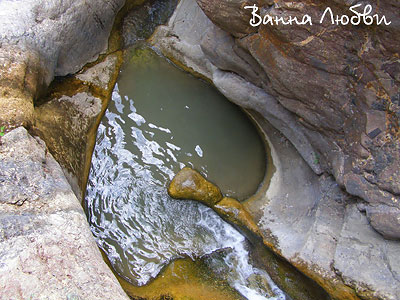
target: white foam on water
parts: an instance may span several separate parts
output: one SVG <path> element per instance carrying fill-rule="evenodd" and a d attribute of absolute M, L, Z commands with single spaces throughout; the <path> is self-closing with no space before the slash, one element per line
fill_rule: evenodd
<path fill-rule="evenodd" d="M 159 274 L 162 268 L 175 259 L 188 256 L 194 258 L 214 256 L 216 251 L 223 249 L 230 249 L 222 261 L 227 275 L 229 284 L 245 297 L 250 300 L 266 299 L 271 300 L 285 300 L 282 292 L 277 288 L 266 273 L 251 266 L 245 238 L 230 225 L 222 220 L 213 210 L 196 202 L 176 200 L 169 197 L 166 190 L 167 185 L 177 171 L 186 165 L 192 166 L 195 158 L 204 158 L 207 148 L 202 144 L 195 144 L 189 147 L 181 144 L 178 139 L 171 143 L 175 134 L 164 124 L 158 124 L 154 121 L 150 122 L 135 106 L 133 100 L 121 94 L 117 85 L 113 92 L 112 100 L 99 128 L 88 182 L 86 200 L 89 222 L 99 245 L 107 255 L 113 267 L 119 275 L 136 285 L 144 285 Z M 268 291 L 251 285 L 251 278 L 254 274 L 263 277 L 275 295 L 268 295 Z M 198 167 L 206 177 L 208 173 L 207 164 L 216 164 L 213 162 L 206 162 Z M 168 110 L 162 108 L 152 107 L 153 111 Z M 182 157 L 191 158 L 182 164 Z M 184 112 L 191 113 L 192 104 L 190 110 L 184 108 Z M 179 123 L 183 130 L 191 131 Z M 206 131 L 207 137 L 211 133 Z"/>

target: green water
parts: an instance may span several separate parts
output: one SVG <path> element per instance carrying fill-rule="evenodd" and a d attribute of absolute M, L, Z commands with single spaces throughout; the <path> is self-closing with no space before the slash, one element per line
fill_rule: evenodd
<path fill-rule="evenodd" d="M 175 155 L 165 158 L 164 162 L 175 174 L 182 165 L 189 165 L 202 172 L 211 181 L 218 185 L 224 194 L 241 199 L 251 196 L 257 189 L 265 173 L 265 154 L 263 143 L 254 126 L 240 108 L 232 104 L 214 88 L 207 83 L 199 80 L 176 68 L 153 52 L 145 49 L 137 51 L 121 73 L 118 83 L 119 92 L 122 97 L 131 99 L 138 115 L 142 116 L 146 122 L 140 126 L 155 135 L 153 137 L 164 150 L 170 150 Z"/>
<path fill-rule="evenodd" d="M 241 110 L 226 99 L 207 83 L 197 79 L 178 69 L 149 49 L 140 49 L 132 53 L 121 73 L 107 111 L 99 127 L 87 189 L 86 202 L 88 216 L 92 231 L 116 272 L 130 283 L 139 286 L 145 285 L 174 259 L 188 257 L 195 259 L 207 256 L 223 248 L 227 254 L 222 261 L 210 260 L 210 270 L 222 270 L 231 286 L 248 299 L 286 299 L 276 287 L 272 288 L 278 296 L 274 298 L 269 289 L 249 288 L 251 279 L 254 275 L 268 277 L 266 273 L 251 266 L 244 237 L 230 225 L 224 222 L 213 210 L 196 202 L 170 199 L 166 189 L 171 179 L 183 166 L 192 166 L 221 188 L 225 195 L 242 199 L 252 195 L 257 189 L 264 176 L 266 164 L 263 142 L 253 124 Z"/>

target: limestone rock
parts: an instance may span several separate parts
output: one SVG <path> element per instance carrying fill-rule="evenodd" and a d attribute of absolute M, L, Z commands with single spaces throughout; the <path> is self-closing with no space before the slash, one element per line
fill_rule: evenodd
<path fill-rule="evenodd" d="M 77 196 L 80 194 L 83 188 L 78 180 L 84 177 L 85 162 L 88 149 L 88 134 L 94 125 L 102 110 L 102 100 L 86 92 L 81 92 L 70 97 L 65 95 L 54 99 L 40 106 L 35 109 L 35 123 L 34 128 L 36 133 L 47 142 L 49 149 L 54 155 L 57 160 L 65 169 L 65 173 L 69 175 L 71 183 Z"/>
<path fill-rule="evenodd" d="M 114 85 L 112 78 L 115 77 L 116 69 L 118 69 L 118 61 L 120 58 L 115 54 L 111 54 L 106 57 L 103 61 L 89 68 L 78 73 L 75 77 L 86 84 L 92 85 L 101 89 L 105 90 L 105 91 L 113 89 Z"/>
<path fill-rule="evenodd" d="M 251 33 L 256 32 L 255 28 L 251 27 L 248 21 L 250 19 L 251 15 L 249 10 L 244 10 L 243 7 L 247 5 L 258 4 L 263 1 L 257 0 L 232 0 L 228 1 L 210 0 L 197 0 L 199 5 L 205 13 L 213 22 L 226 31 L 236 35 L 241 36 Z M 218 14 L 214 13 L 218 10 Z"/>
<path fill-rule="evenodd" d="M 32 138 L 22 126 L 1 137 L 0 161 L 0 299 L 121 299 L 128 300 L 118 282 L 104 262 L 91 233 L 81 206 L 71 189 L 59 165 L 47 150 L 43 141 L 38 138 Z"/>
<path fill-rule="evenodd" d="M 358 210 L 356 199 L 342 191 L 338 184 L 329 176 L 316 176 L 300 157 L 291 144 L 282 140 L 282 135 L 264 121 L 258 119 L 268 134 L 275 171 L 272 177 L 269 188 L 263 198 L 246 203 L 246 207 L 257 223 L 267 244 L 300 270 L 318 283 L 335 299 L 384 299 L 397 300 L 400 293 L 400 266 L 394 258 L 400 254 L 400 242 L 386 240 L 369 225 L 367 216 Z"/>
<path fill-rule="evenodd" d="M 45 94 L 46 89 L 55 76 L 62 76 L 77 72 L 87 63 L 96 60 L 99 54 L 107 51 L 108 39 L 116 14 L 124 4 L 125 0 L 79 1 L 68 0 L 68 1 L 5 0 L 0 2 L 0 104 L 2 108 L 0 115 L 0 126 L 5 126 L 7 131 L 19 126 L 31 126 L 33 121 L 33 111 L 36 100 Z"/>
<path fill-rule="evenodd" d="M 196 0 L 211 21 L 235 37 L 231 43 L 231 54 L 237 47 L 247 54 L 236 53 L 237 58 L 233 59 L 212 51 L 204 51 L 205 56 L 215 65 L 224 71 L 233 71 L 253 84 L 262 87 L 263 91 L 274 97 L 284 110 L 291 113 L 293 120 L 291 127 L 302 133 L 302 140 L 309 145 L 309 151 L 304 151 L 304 147 L 289 133 L 268 118 L 295 146 L 312 168 L 319 173 L 311 161 L 316 160 L 323 171 L 333 174 L 340 185 L 344 186 L 349 193 L 361 197 L 372 206 L 380 205 L 386 211 L 393 205 L 392 216 L 400 207 L 399 178 L 400 160 L 399 152 L 400 86 L 397 76 L 398 65 L 395 61 L 400 43 L 399 25 L 400 7 L 398 2 L 391 0 L 383 1 L 378 7 L 374 1 L 364 1 L 360 11 L 366 4 L 371 4 L 375 12 L 393 22 L 390 26 L 380 25 L 373 29 L 369 26 L 341 26 L 319 21 L 327 6 L 324 2 L 317 0 L 295 4 L 291 1 L 253 1 L 272 17 L 296 17 L 300 19 L 307 13 L 314 21 L 313 25 L 263 25 L 248 33 L 245 26 L 230 26 L 234 24 L 248 24 L 250 17 L 243 12 L 243 0 L 232 1 Z M 371 224 L 386 237 L 400 240 L 400 226 L 390 227 L 383 223 L 387 212 L 371 207 Z M 243 63 L 231 62 L 240 59 L 247 61 L 249 66 L 254 66 L 255 60 L 262 70 L 256 81 L 249 75 L 249 71 L 242 68 Z M 340 0 L 331 7 L 334 13 L 351 15 L 348 1 Z M 220 38 L 214 38 L 214 48 L 220 47 Z M 205 49 L 210 49 L 210 42 L 203 44 Z M 356 190 L 363 190 L 362 193 L 352 193 Z M 222 43 L 226 49 L 226 37 Z M 255 100 L 250 99 L 249 108 Z M 346 177 L 359 179 L 349 181 Z"/>
<path fill-rule="evenodd" d="M 231 18 L 220 18 L 230 10 L 219 10 L 242 1 L 224 1 L 202 0 L 198 1 L 212 21 L 201 11 L 194 0 L 182 0 L 167 26 L 160 27 L 153 37 L 152 43 L 171 59 L 185 65 L 188 69 L 209 79 L 228 99 L 249 110 L 268 137 L 275 170 L 266 193 L 243 204 L 259 227 L 266 245 L 324 288 L 335 299 L 398 299 L 400 266 L 395 258 L 400 255 L 400 242 L 385 239 L 372 228 L 393 239 L 400 232 L 397 223 L 400 142 L 395 138 L 398 119 L 398 64 L 392 59 L 399 46 L 398 1 L 383 1 L 378 12 L 385 15 L 394 23 L 390 27 L 378 27 L 376 31 L 367 26 L 351 27 L 351 33 L 346 26 L 334 28 L 315 26 L 306 30 L 293 26 L 260 27 L 256 33 L 244 36 L 242 27 L 228 27 L 239 14 L 233 14 Z M 259 1 L 271 14 L 298 15 L 310 12 L 315 18 L 326 4 L 316 0 L 293 7 L 293 1 Z M 343 13 L 345 1 L 340 0 L 329 4 Z M 346 188 L 354 197 L 343 191 L 342 187 Z M 385 45 L 379 49 L 373 45 Z M 335 178 L 322 173 L 331 173 Z M 222 31 L 216 24 L 227 31 Z"/>
<path fill-rule="evenodd" d="M 43 87 L 43 83 L 42 70 L 38 53 L 33 51 L 23 51 L 15 46 L 7 46 L 3 45 L 0 49 L 0 104 L 1 108 L 0 117 L 0 124 L 6 127 L 7 131 L 22 125 L 26 126 L 31 124 L 33 115 L 33 100 L 39 93 Z"/>
<path fill-rule="evenodd" d="M 243 24 L 250 19 L 242 10 L 243 1 L 228 1 L 198 0 L 206 15 L 198 12 L 198 7 L 192 0 L 181 2 L 167 27 L 162 27 L 154 37 L 158 46 L 167 56 L 179 61 L 196 72 L 211 79 L 217 88 L 232 101 L 243 107 L 255 110 L 261 114 L 290 140 L 316 174 L 328 172 L 351 194 L 361 197 L 372 206 L 381 205 L 400 209 L 399 181 L 400 155 L 399 129 L 400 107 L 398 100 L 400 93 L 400 85 L 396 75 L 397 63 L 393 61 L 400 44 L 399 35 L 399 3 L 390 0 L 384 1 L 376 12 L 393 21 L 391 26 L 378 26 L 376 32 L 367 26 L 353 26 L 351 31 L 345 26 L 325 24 L 282 26 L 260 26 L 256 32 L 246 33 L 245 27 L 231 24 Z M 302 16 L 307 13 L 315 20 L 319 19 L 326 7 L 322 1 L 316 1 L 294 5 L 292 1 L 261 1 L 257 4 L 272 16 Z M 371 208 L 371 224 L 385 236 L 395 239 L 400 239 L 400 228 L 396 226 L 390 228 L 382 223 L 387 212 Z M 345 13 L 348 9 L 347 1 L 335 1 L 335 13 Z M 184 25 L 176 20 L 186 20 L 197 25 L 202 31 Z M 380 51 L 371 44 L 381 44 L 387 51 Z M 392 40 L 388 39 L 388 34 L 396 37 Z M 371 69 L 365 61 L 371 61 Z M 214 24 L 225 30 L 218 29 Z"/>
<path fill-rule="evenodd" d="M 3 45 L 16 45 L 23 50 L 30 50 L 38 52 L 43 63 L 43 67 L 47 70 L 46 82 L 49 83 L 53 75 L 63 76 L 77 71 L 88 62 L 96 59 L 99 53 L 107 49 L 108 38 L 116 14 L 125 2 L 123 0 L 81 1 L 52 1 L 20 0 L 16 1 L 6 0 L 0 2 L 0 37 Z"/>
<path fill-rule="evenodd" d="M 93 66 L 82 71 L 77 74 L 62 81 L 58 84 L 53 84 L 48 96 L 44 99 L 44 103 L 36 107 L 34 111 L 33 131 L 45 141 L 50 151 L 62 167 L 76 195 L 80 199 L 86 183 L 95 136 L 95 131 L 110 98 L 114 87 L 122 60 L 120 51 L 104 57 L 104 60 Z"/>
<path fill-rule="evenodd" d="M 223 198 L 221 193 L 219 189 L 214 185 L 208 181 L 199 173 L 191 168 L 186 167 L 177 173 L 170 184 L 168 188 L 168 194 L 172 197 L 178 199 L 186 199 L 195 200 L 203 203 L 211 207 L 218 202 Z"/>

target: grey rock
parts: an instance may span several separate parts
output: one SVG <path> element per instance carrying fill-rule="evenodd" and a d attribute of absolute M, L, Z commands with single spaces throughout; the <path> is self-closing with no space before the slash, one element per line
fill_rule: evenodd
<path fill-rule="evenodd" d="M 400 242 L 387 241 L 370 226 L 367 216 L 359 211 L 356 206 L 356 202 L 343 192 L 333 178 L 326 176 L 318 177 L 308 168 L 288 142 L 283 142 L 278 132 L 265 128 L 269 135 L 270 145 L 276 170 L 264 199 L 264 212 L 258 221 L 268 240 L 274 243 L 284 257 L 304 272 L 304 264 L 310 271 L 311 278 L 317 276 L 327 281 L 324 286 L 335 299 L 350 299 L 356 295 L 364 299 L 388 299 L 395 300 L 400 293 L 399 277 L 400 267 L 395 258 L 400 254 Z M 253 214 L 257 215 L 259 203 L 250 204 Z M 329 284 L 342 288 L 329 290 Z M 346 286 L 352 287 L 355 292 L 346 290 Z"/>
<path fill-rule="evenodd" d="M 386 206 L 388 205 L 381 205 L 375 206 L 369 205 L 366 210 L 368 219 L 373 227 L 386 238 L 389 239 L 397 240 L 400 238 L 399 234 L 400 220 L 399 216 L 400 214 L 400 209 L 396 207 Z"/>
<path fill-rule="evenodd" d="M 312 162 L 318 162 L 320 171 L 329 172 L 350 193 L 370 203 L 399 208 L 400 158 L 399 127 L 400 107 L 398 101 L 400 86 L 396 72 L 398 68 L 394 62 L 400 43 L 399 3 L 392 0 L 384 0 L 377 5 L 374 1 L 363 1 L 360 10 L 369 3 L 377 15 L 384 16 L 392 23 L 388 26 L 341 26 L 318 22 L 327 6 L 325 2 L 317 0 L 296 3 L 288 0 L 273 1 L 211 0 L 196 0 L 199 5 L 212 22 L 229 34 L 234 45 L 242 49 L 248 56 L 238 55 L 254 68 L 254 60 L 262 68 L 261 75 L 254 80 L 238 58 L 221 54 L 219 47 L 227 48 L 226 43 L 228 39 L 215 38 L 204 50 L 210 49 L 215 51 L 204 51 L 205 56 L 220 69 L 226 68 L 256 85 L 275 98 L 282 107 L 293 114 L 294 126 L 303 133 L 302 138 L 315 155 L 315 159 L 310 159 L 310 153 L 301 148 L 298 142 L 282 131 L 295 146 L 310 166 L 318 173 Z M 300 19 L 307 13 L 314 20 L 313 25 L 264 25 L 252 29 L 249 24 L 250 18 L 242 6 L 256 2 L 262 12 L 274 17 L 296 17 Z M 386 236 L 400 239 L 400 228 L 395 226 L 389 229 L 383 218 L 374 218 L 373 227 Z M 333 11 L 340 14 L 349 13 L 349 6 L 355 2 L 337 0 Z M 396 210 L 391 209 L 392 217 Z M 390 232 L 385 233 L 386 227 Z"/>
<path fill-rule="evenodd" d="M 327 127 L 340 126 L 342 115 L 335 115 L 333 110 L 324 112 L 325 116 L 332 115 L 332 119 L 325 121 L 293 98 L 292 91 L 277 90 L 271 89 L 271 82 L 278 84 L 282 79 L 288 86 L 295 81 L 295 90 L 301 93 L 305 83 L 299 79 L 309 79 L 317 94 L 319 85 L 336 83 L 335 89 L 346 86 L 346 78 L 336 77 L 337 70 L 328 68 L 341 67 L 340 63 L 322 66 L 334 75 L 325 79 L 290 77 L 281 79 L 288 73 L 276 74 L 268 70 L 260 71 L 261 57 L 255 55 L 256 45 L 250 49 L 245 47 L 246 38 L 236 39 L 221 31 L 200 11 L 194 0 L 182 0 L 167 26 L 161 26 L 153 36 L 152 42 L 163 54 L 186 67 L 194 73 L 209 79 L 230 100 L 247 109 L 261 127 L 268 139 L 275 171 L 265 193 L 246 202 L 247 208 L 257 221 L 263 235 L 265 244 L 323 287 L 335 299 L 374 299 L 397 300 L 400 294 L 399 274 L 400 266 L 397 258 L 400 254 L 400 242 L 388 241 L 375 230 L 381 230 L 385 237 L 397 237 L 398 224 L 396 220 L 398 201 L 391 193 L 398 187 L 397 176 L 386 180 L 386 191 L 382 190 L 384 176 L 380 175 L 379 186 L 376 185 L 377 178 L 368 173 L 374 170 L 389 177 L 396 173 L 396 163 L 389 164 L 397 159 L 392 143 L 386 152 L 380 151 L 386 146 L 382 143 L 373 160 L 366 163 L 366 173 L 349 171 L 349 155 L 338 141 L 333 140 L 322 131 L 316 130 L 308 121 Z M 365 119 L 368 130 L 385 130 L 382 113 L 372 113 Z M 211 3 L 205 11 L 217 24 L 223 19 L 207 10 L 241 3 L 233 0 L 229 4 L 211 1 L 198 1 L 203 7 L 205 2 Z M 281 65 L 292 71 L 294 67 L 272 48 L 270 55 L 275 55 Z M 355 119 L 354 124 L 346 129 L 350 139 L 359 133 L 356 124 L 361 120 Z M 241 29 L 233 34 L 242 36 L 246 29 L 240 26 L 228 28 L 221 27 L 229 31 Z M 365 134 L 357 145 L 369 144 L 371 138 Z M 343 185 L 353 194 L 366 200 L 361 203 L 359 199 L 343 191 Z M 358 148 L 361 157 L 367 156 L 363 146 Z M 335 178 L 322 172 L 329 169 Z M 382 134 L 377 132 L 376 139 L 382 138 Z M 258 44 L 262 51 L 266 45 Z"/>
<path fill-rule="evenodd" d="M 47 84 L 51 80 L 53 75 L 61 76 L 77 72 L 85 64 L 96 59 L 99 54 L 107 49 L 108 38 L 116 14 L 125 2 L 124 0 L 78 1 L 67 0 L 69 1 L 20 0 L 16 1 L 6 0 L 0 2 L 0 40 L 2 45 L 17 45 L 20 49 L 38 52 L 42 62 L 42 66 L 47 69 Z"/>
<path fill-rule="evenodd" d="M 65 178 L 59 165 L 46 149 L 44 142 L 29 135 L 23 127 L 18 127 L 1 138 L 0 159 L 0 174 L 1 178 L 0 203 L 0 299 L 58 299 L 128 299 L 110 270 L 104 262 L 91 233 L 83 210 Z"/>
<path fill-rule="evenodd" d="M 86 70 L 79 72 L 75 77 L 80 80 L 87 84 L 93 85 L 104 90 L 111 89 L 110 84 L 112 84 L 111 79 L 114 75 L 116 68 L 117 68 L 118 58 L 116 55 L 108 55 L 103 61 Z"/>
<path fill-rule="evenodd" d="M 62 76 L 78 72 L 84 65 L 97 59 L 100 53 L 107 51 L 109 35 L 116 15 L 126 0 L 103 0 L 99 1 L 91 0 L 68 1 L 56 0 L 51 1 L 39 0 L 5 0 L 0 2 L 0 104 L 2 108 L 0 115 L 0 123 L 6 126 L 7 131 L 20 126 L 31 126 L 35 101 L 45 94 L 47 88 L 55 76 Z"/>

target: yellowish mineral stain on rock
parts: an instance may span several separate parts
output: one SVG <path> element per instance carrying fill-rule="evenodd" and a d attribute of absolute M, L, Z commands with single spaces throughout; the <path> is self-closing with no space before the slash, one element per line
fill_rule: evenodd
<path fill-rule="evenodd" d="M 147 300 L 171 299 L 178 300 L 245 300 L 240 294 L 228 285 L 226 281 L 221 280 L 211 273 L 209 269 L 201 259 L 194 261 L 188 258 L 178 259 L 172 262 L 153 280 L 149 283 L 143 286 L 137 286 L 133 285 L 122 278 L 114 271 L 115 274 L 122 287 L 128 295 L 134 299 Z M 104 253 L 102 252 L 104 258 L 107 264 L 111 267 L 108 259 Z"/>
<path fill-rule="evenodd" d="M 179 199 L 188 199 L 198 201 L 210 207 L 212 207 L 223 198 L 223 197 L 218 187 L 208 181 L 198 172 L 190 168 L 186 167 L 179 171 L 173 179 L 168 189 L 168 193 L 172 198 Z"/>
<path fill-rule="evenodd" d="M 233 198 L 225 197 L 214 206 L 214 210 L 227 221 L 236 225 L 242 228 L 246 228 L 257 235 L 261 236 L 260 230 L 254 221 L 253 218 L 243 205 L 237 200 Z"/>
<path fill-rule="evenodd" d="M 171 197 L 177 199 L 185 199 L 198 201 L 210 207 L 220 215 L 227 222 L 238 227 L 242 230 L 249 231 L 253 234 L 261 237 L 260 231 L 253 218 L 244 206 L 244 205 L 234 198 L 223 197 L 218 187 L 208 181 L 198 172 L 188 167 L 186 167 L 179 171 L 173 179 L 168 188 L 168 192 Z"/>

